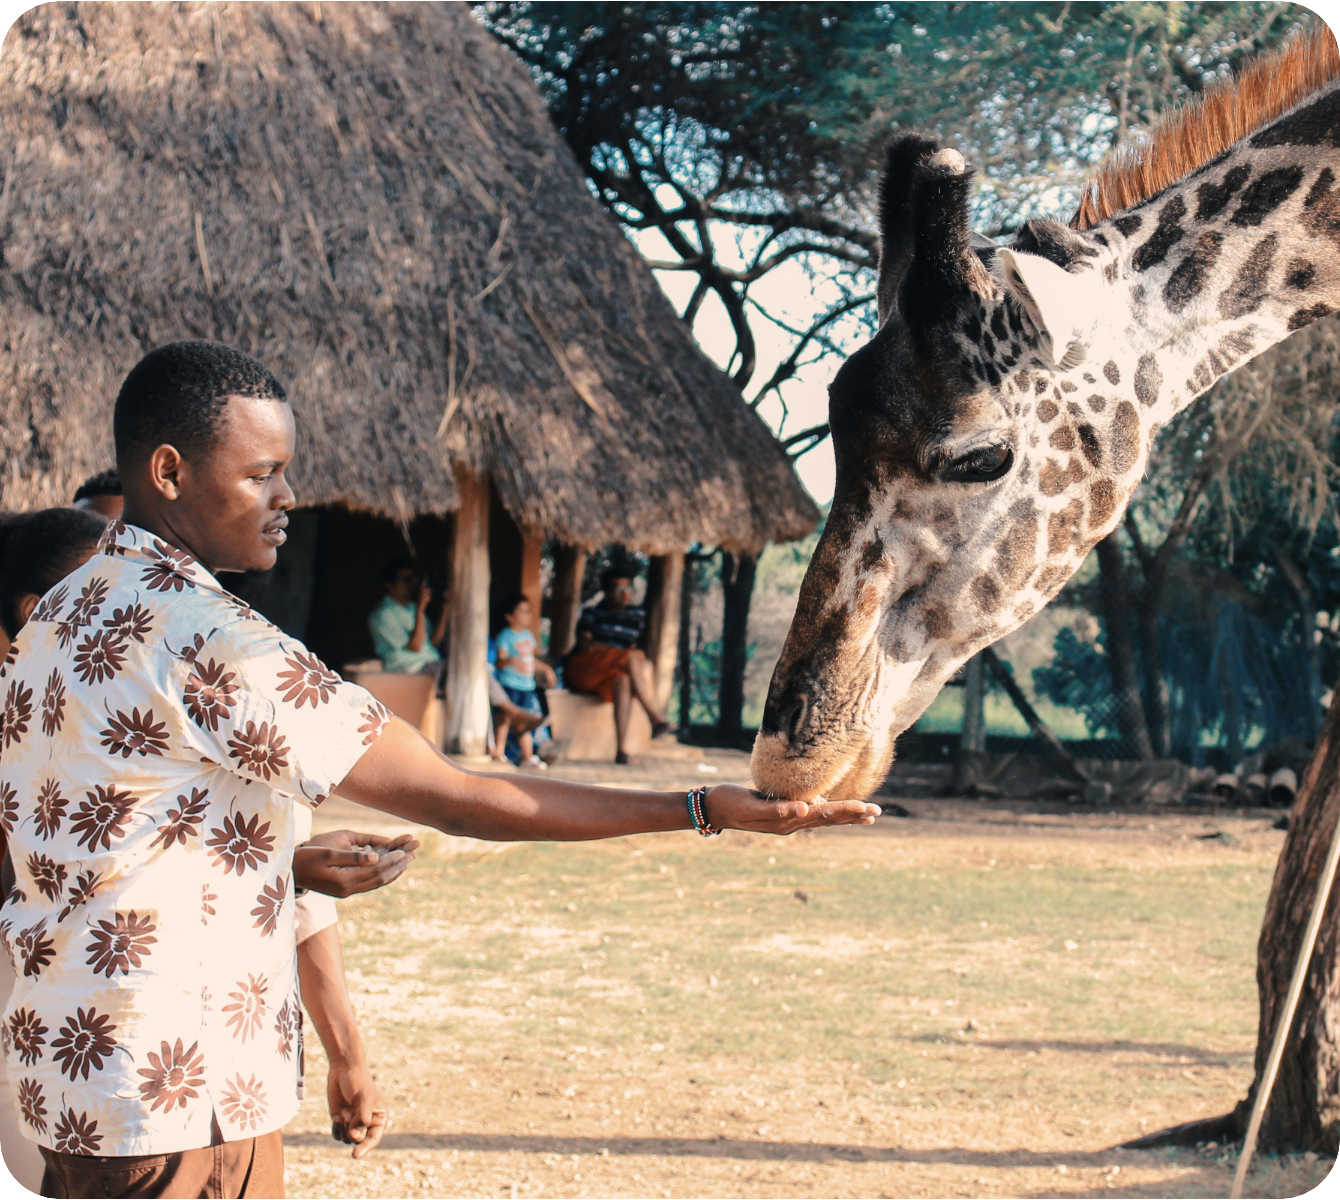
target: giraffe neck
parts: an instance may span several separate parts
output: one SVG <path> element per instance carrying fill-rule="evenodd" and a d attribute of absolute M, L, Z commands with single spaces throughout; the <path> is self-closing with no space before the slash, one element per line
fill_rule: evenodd
<path fill-rule="evenodd" d="M 1100 253 L 1089 261 L 1106 294 L 1088 362 L 1115 362 L 1151 423 L 1163 424 L 1230 370 L 1318 318 L 1340 309 L 1340 81 L 1325 88 L 1160 195 L 1079 235 Z M 1080 367 L 1069 375 L 1094 374 Z"/>

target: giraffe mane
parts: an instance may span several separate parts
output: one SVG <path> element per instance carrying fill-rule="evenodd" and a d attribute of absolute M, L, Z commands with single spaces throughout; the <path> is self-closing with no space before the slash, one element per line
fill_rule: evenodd
<path fill-rule="evenodd" d="M 1324 26 L 1308 34 L 1293 36 L 1278 49 L 1257 57 L 1233 79 L 1215 85 L 1188 103 L 1177 108 L 1161 119 L 1148 142 L 1111 153 L 1086 182 L 1079 209 L 1071 223 L 1075 228 L 1086 229 L 1152 197 L 1234 145 L 1340 75 L 1340 55 L 1334 35 Z"/>

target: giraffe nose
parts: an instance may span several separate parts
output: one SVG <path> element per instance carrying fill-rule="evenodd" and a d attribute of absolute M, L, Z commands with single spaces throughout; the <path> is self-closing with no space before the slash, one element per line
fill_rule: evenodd
<path fill-rule="evenodd" d="M 808 697 L 802 692 L 797 691 L 783 697 L 776 706 L 768 705 L 764 715 L 763 732 L 773 734 L 785 734 L 790 742 L 794 743 L 802 737 L 809 711 Z"/>

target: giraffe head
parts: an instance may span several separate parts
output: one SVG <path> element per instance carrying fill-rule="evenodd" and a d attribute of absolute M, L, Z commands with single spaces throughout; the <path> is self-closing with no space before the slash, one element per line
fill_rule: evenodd
<path fill-rule="evenodd" d="M 958 152 L 909 136 L 891 147 L 882 186 L 878 333 L 843 365 L 830 388 L 830 419 L 837 471 L 832 510 L 801 589 L 795 618 L 772 679 L 753 762 L 755 783 L 771 795 L 864 797 L 883 781 L 897 734 L 911 725 L 966 658 L 1020 625 L 1059 590 L 1098 539 L 1111 530 L 1143 468 L 1159 411 L 1157 364 L 1121 345 L 1136 287 L 1126 277 L 1124 236 L 1113 224 L 1080 234 L 1054 222 L 1030 222 L 1010 248 L 978 243 L 967 225 L 971 175 Z"/>

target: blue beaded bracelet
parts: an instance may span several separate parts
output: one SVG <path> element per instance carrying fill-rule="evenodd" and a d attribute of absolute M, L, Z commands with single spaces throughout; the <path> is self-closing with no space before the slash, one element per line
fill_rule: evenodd
<path fill-rule="evenodd" d="M 708 821 L 705 808 L 705 797 L 709 789 L 705 786 L 690 790 L 687 794 L 686 801 L 693 828 L 703 837 L 718 835 L 723 831 L 711 825 Z"/>

